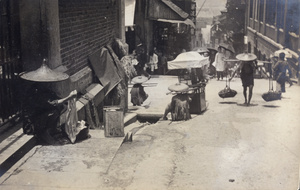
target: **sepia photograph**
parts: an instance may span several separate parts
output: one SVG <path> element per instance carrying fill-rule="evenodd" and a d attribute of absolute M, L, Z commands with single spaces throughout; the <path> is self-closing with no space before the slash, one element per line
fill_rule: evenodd
<path fill-rule="evenodd" d="M 0 190 L 300 190 L 300 0 L 0 0 Z"/>

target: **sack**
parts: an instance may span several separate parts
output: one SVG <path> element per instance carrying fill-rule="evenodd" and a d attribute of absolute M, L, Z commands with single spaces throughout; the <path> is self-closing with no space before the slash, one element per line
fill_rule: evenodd
<path fill-rule="evenodd" d="M 268 92 L 263 94 L 262 97 L 265 101 L 270 102 L 268 101 L 281 100 L 281 92 L 270 91 Z"/>
<path fill-rule="evenodd" d="M 218 94 L 221 98 L 229 98 L 233 97 L 238 93 L 234 90 L 230 89 L 230 87 L 226 86 L 225 89 L 221 90 Z"/>

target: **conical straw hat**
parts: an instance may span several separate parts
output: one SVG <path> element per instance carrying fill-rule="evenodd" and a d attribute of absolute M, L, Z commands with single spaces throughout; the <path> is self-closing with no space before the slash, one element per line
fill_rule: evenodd
<path fill-rule="evenodd" d="M 143 76 L 136 76 L 138 77 L 134 77 L 131 81 L 132 83 L 139 84 L 146 82 L 148 79 L 147 77 Z"/>
<path fill-rule="evenodd" d="M 189 88 L 188 85 L 187 85 L 183 83 L 176 83 L 176 84 L 169 86 L 168 89 L 173 92 L 184 92 L 188 91 Z"/>
<path fill-rule="evenodd" d="M 239 54 L 235 57 L 239 60 L 244 61 L 252 61 L 258 58 L 257 57 L 257 56 L 251 53 L 241 53 L 243 54 Z"/>
<path fill-rule="evenodd" d="M 21 74 L 20 77 L 23 79 L 31 81 L 40 82 L 56 82 L 65 80 L 69 78 L 69 75 L 65 73 L 59 72 L 54 71 L 50 69 L 47 65 L 43 63 L 41 67 L 36 70 Z"/>

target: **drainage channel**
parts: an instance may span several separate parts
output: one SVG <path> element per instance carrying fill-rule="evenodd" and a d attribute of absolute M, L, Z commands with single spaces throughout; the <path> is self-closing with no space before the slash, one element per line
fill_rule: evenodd
<path fill-rule="evenodd" d="M 152 118 L 142 117 L 138 117 L 137 120 L 141 123 L 147 123 L 154 124 L 158 122 L 159 118 Z"/>
<path fill-rule="evenodd" d="M 126 135 L 122 143 L 128 142 L 132 142 L 133 138 L 133 135 L 137 133 L 137 132 L 143 128 L 148 125 L 154 124 L 159 121 L 160 117 L 155 116 L 151 115 L 140 115 L 138 114 L 135 119 L 135 122 L 132 123 L 126 127 L 127 130 Z"/>
<path fill-rule="evenodd" d="M 162 114 L 151 114 L 147 113 L 149 114 L 137 114 L 137 120 L 142 123 L 146 123 L 147 122 L 151 124 L 154 124 L 159 121 L 159 118 L 160 120 L 162 118 Z"/>

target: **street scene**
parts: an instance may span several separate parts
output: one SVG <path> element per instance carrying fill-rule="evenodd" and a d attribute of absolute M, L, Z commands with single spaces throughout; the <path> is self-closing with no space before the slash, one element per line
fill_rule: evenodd
<path fill-rule="evenodd" d="M 254 0 L 237 1 L 233 0 L 95 0 L 83 1 L 47 0 L 6 0 L 0 2 L 1 9 L 0 80 L 0 189 L 95 189 L 152 190 L 156 189 L 181 190 L 187 189 L 204 190 L 223 189 L 246 190 L 300 190 L 300 185 L 300 113 L 299 46 L 300 12 L 298 0 L 274 0 L 270 1 Z"/>

